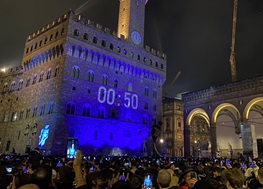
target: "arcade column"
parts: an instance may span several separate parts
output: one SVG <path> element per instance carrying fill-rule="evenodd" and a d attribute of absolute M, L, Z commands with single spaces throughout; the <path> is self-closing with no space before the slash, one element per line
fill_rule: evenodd
<path fill-rule="evenodd" d="M 214 124 L 211 124 L 210 129 L 210 133 L 211 149 L 211 153 L 212 157 L 216 157 L 217 149 L 217 144 L 216 129 L 216 123 L 212 123 Z"/>
<path fill-rule="evenodd" d="M 255 132 L 255 126 L 248 123 L 245 123 L 244 122 L 240 123 L 240 124 L 242 139 L 243 150 L 243 154 L 246 158 L 248 156 L 252 157 L 257 156 L 257 144 Z"/>
<path fill-rule="evenodd" d="M 186 125 L 184 128 L 184 155 L 185 157 L 189 157 L 190 155 L 190 127 Z"/>

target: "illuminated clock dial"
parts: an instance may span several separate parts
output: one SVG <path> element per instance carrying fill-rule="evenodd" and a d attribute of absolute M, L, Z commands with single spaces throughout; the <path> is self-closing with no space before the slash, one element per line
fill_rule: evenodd
<path fill-rule="evenodd" d="M 142 40 L 142 38 L 139 32 L 135 30 L 131 32 L 131 39 L 133 43 L 137 45 L 141 44 Z"/>

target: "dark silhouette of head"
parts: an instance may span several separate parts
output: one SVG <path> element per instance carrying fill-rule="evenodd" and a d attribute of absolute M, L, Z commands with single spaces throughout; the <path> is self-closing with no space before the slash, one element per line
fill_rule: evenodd
<path fill-rule="evenodd" d="M 38 185 L 41 189 L 45 189 L 48 188 L 51 182 L 52 178 L 52 169 L 50 165 L 42 165 L 40 166 L 36 169 L 32 175 L 32 183 Z"/>

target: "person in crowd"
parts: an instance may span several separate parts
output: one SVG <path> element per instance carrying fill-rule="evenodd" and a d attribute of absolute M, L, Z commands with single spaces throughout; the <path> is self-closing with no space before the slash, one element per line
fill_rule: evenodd
<path fill-rule="evenodd" d="M 171 179 L 170 186 L 168 187 L 173 188 L 177 188 L 179 180 L 179 177 L 177 176 L 172 168 L 168 168 L 167 170 L 171 175 Z"/>
<path fill-rule="evenodd" d="M 29 163 L 31 163 L 32 167 L 31 165 L 32 170 L 34 170 L 42 164 L 43 160 L 42 154 L 40 152 L 39 148 L 36 147 L 35 150 L 30 151 L 29 156 Z"/>
<path fill-rule="evenodd" d="M 247 186 L 248 184 L 249 189 L 254 189 L 263 188 L 263 167 L 262 167 L 260 168 L 259 168 L 257 177 L 251 179 L 247 181 Z"/>
<path fill-rule="evenodd" d="M 259 168 L 255 161 L 254 161 L 252 162 L 251 162 L 249 167 L 247 168 L 245 172 L 245 176 L 247 180 L 257 177 L 258 172 Z"/>
<path fill-rule="evenodd" d="M 170 185 L 172 178 L 171 173 L 166 169 L 163 169 L 159 170 L 157 178 L 157 182 L 159 187 L 159 189 L 167 189 L 171 186 Z"/>
<path fill-rule="evenodd" d="M 245 179 L 244 175 L 240 169 L 234 168 L 229 168 L 231 169 L 224 170 L 221 174 L 221 179 L 223 184 L 225 184 L 226 188 L 227 189 L 241 189 L 243 186 Z"/>
<path fill-rule="evenodd" d="M 205 167 L 202 163 L 198 163 L 197 167 L 196 165 L 197 174 L 198 178 L 203 180 L 207 179 L 207 177 L 205 173 Z"/>
<path fill-rule="evenodd" d="M 215 187 L 213 188 L 220 189 L 224 188 L 224 185 L 221 181 L 221 174 L 224 169 L 219 167 L 214 167 L 212 171 L 212 177 L 210 181 L 210 183 Z"/>
<path fill-rule="evenodd" d="M 142 178 L 138 175 L 136 175 L 134 174 L 130 179 L 129 183 L 130 181 L 130 183 L 133 188 L 134 189 L 141 189 L 143 184 Z"/>
<path fill-rule="evenodd" d="M 44 189 L 56 189 L 52 181 L 52 169 L 50 165 L 42 165 L 38 167 L 37 167 L 33 173 L 32 176 L 32 183 L 37 185 L 39 188 Z"/>
<path fill-rule="evenodd" d="M 75 171 L 75 184 L 76 184 L 75 188 L 78 189 L 85 189 L 87 188 L 87 184 L 86 179 L 82 173 L 81 163 L 82 161 L 82 154 L 80 150 L 77 150 L 76 153 L 76 158 L 74 160 L 73 167 Z"/>
<path fill-rule="evenodd" d="M 57 173 L 56 184 L 58 189 L 72 189 L 73 187 L 73 183 L 75 175 L 74 171 L 73 173 L 73 168 L 70 161 L 64 164 L 61 160 L 61 164 L 57 167 L 56 171 Z"/>
<path fill-rule="evenodd" d="M 178 188 L 181 189 L 193 189 L 195 184 L 198 180 L 197 173 L 195 169 L 191 168 L 186 168 L 186 170 L 182 172 L 181 177 L 181 183 L 180 181 L 179 186 Z"/>

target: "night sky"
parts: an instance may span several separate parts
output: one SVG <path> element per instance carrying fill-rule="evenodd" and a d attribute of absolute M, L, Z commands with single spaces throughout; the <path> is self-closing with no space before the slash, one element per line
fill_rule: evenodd
<path fill-rule="evenodd" d="M 179 93 L 207 88 L 211 86 L 216 86 L 226 84 L 231 82 L 230 64 L 229 62 L 231 41 L 233 0 L 149 0 L 146 7 L 145 30 L 145 44 L 167 54 L 167 78 L 164 89 L 164 93 L 170 96 L 174 96 Z M 14 67 L 21 64 L 25 41 L 28 36 L 65 13 L 71 10 L 81 13 L 84 17 L 111 29 L 113 31 L 117 31 L 119 0 L 38 0 L 34 1 L 28 0 L 19 1 L 1 0 L 0 5 L 0 45 L 1 49 L 0 58 L 0 67 Z M 239 0 L 236 40 L 236 58 L 237 74 L 238 80 L 241 80 L 258 76 L 263 75 L 263 0 Z M 181 74 L 170 89 L 169 87 L 176 74 L 181 70 Z"/>

